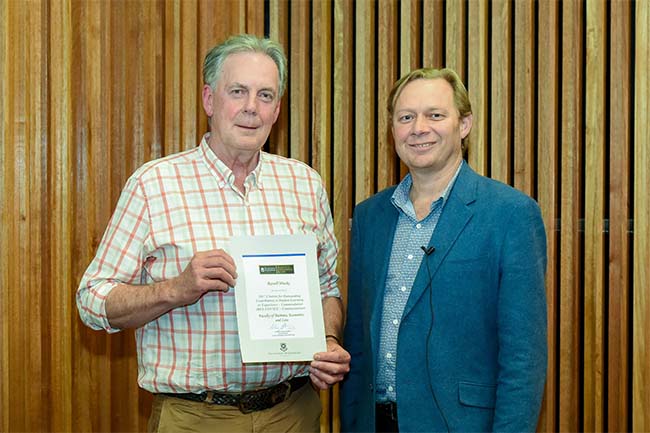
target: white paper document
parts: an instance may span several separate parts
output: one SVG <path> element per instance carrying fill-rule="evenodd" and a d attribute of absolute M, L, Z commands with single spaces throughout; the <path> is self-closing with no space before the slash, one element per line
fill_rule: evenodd
<path fill-rule="evenodd" d="M 236 263 L 238 276 L 235 291 L 240 345 L 243 362 L 311 361 L 314 353 L 326 350 L 315 237 L 311 235 L 278 235 L 274 236 L 239 236 L 231 238 L 230 253 Z"/>

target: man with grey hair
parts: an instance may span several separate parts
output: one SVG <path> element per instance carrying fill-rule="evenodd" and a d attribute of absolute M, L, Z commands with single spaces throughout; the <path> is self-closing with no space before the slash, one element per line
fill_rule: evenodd
<path fill-rule="evenodd" d="M 138 384 L 155 395 L 148 431 L 162 432 L 192 431 L 284 431 L 288 432 L 319 431 L 320 403 L 318 392 L 340 381 L 349 369 L 349 354 L 338 344 L 342 333 L 343 311 L 335 270 L 338 251 L 327 194 L 318 173 L 304 163 L 261 151 L 280 112 L 280 103 L 287 81 L 286 59 L 281 47 L 272 40 L 238 34 L 212 49 L 204 61 L 202 101 L 211 128 L 196 148 L 143 164 L 128 180 L 95 257 L 83 277 L 77 292 L 77 305 L 83 322 L 91 328 L 114 332 L 129 328 L 135 328 L 139 369 Z M 223 248 L 233 235 L 314 233 L 318 239 L 317 252 L 327 351 L 315 354 L 312 363 L 282 362 L 243 364 L 240 350 L 233 289 L 238 274 L 234 261 Z"/>

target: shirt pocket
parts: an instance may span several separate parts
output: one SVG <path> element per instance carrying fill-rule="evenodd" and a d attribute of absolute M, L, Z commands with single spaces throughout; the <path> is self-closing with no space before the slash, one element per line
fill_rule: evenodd
<path fill-rule="evenodd" d="M 476 407 L 492 409 L 495 407 L 496 397 L 496 385 L 481 384 L 466 382 L 459 382 L 459 400 L 462 405 Z"/>

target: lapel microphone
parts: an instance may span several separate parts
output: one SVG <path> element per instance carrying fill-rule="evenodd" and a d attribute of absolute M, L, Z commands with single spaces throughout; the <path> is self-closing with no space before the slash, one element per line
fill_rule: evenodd
<path fill-rule="evenodd" d="M 421 248 L 427 256 L 431 255 L 435 250 L 435 247 L 430 246 L 430 247 L 421 246 Z"/>

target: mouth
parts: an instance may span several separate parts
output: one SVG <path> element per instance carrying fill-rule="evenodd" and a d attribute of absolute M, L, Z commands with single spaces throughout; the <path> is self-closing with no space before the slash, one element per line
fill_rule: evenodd
<path fill-rule="evenodd" d="M 409 143 L 408 146 L 411 147 L 418 149 L 424 149 L 428 148 L 433 147 L 435 143 L 433 142 L 427 142 L 423 143 Z"/>
<path fill-rule="evenodd" d="M 258 129 L 258 126 L 248 125 L 239 124 L 235 125 L 239 128 L 241 128 L 247 130 L 254 130 Z"/>

